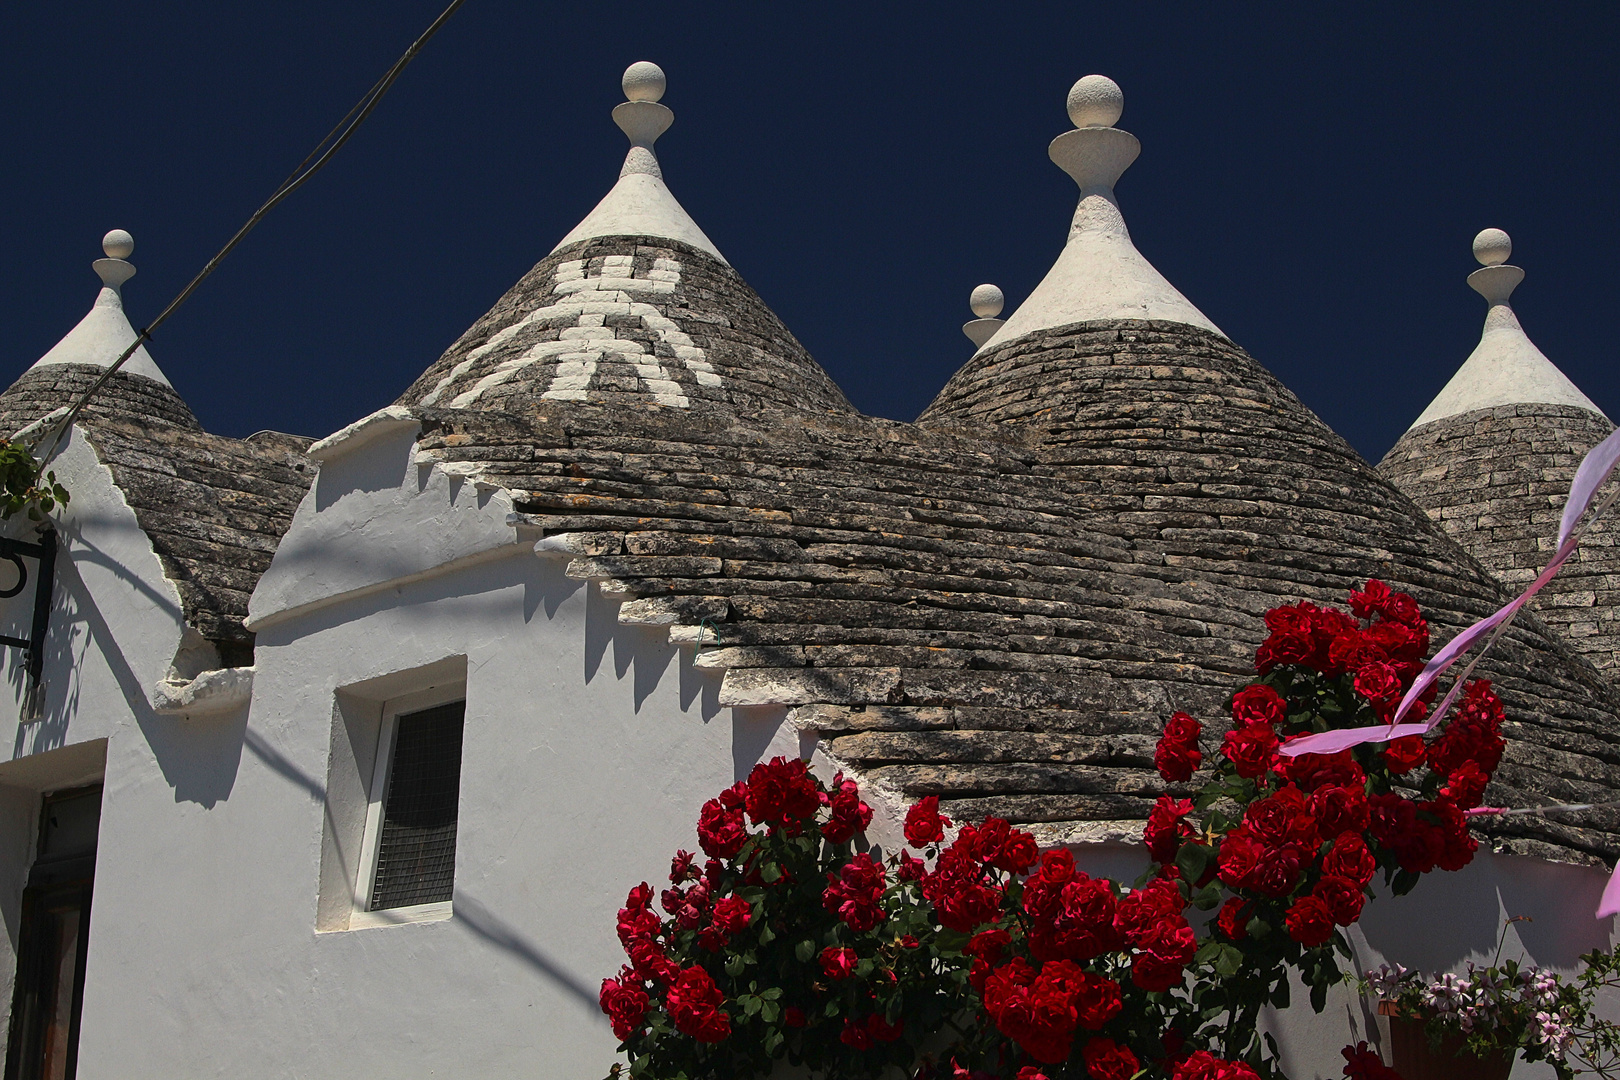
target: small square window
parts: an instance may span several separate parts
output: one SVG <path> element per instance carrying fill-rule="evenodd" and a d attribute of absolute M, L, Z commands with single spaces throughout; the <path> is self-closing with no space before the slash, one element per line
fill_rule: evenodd
<path fill-rule="evenodd" d="M 352 925 L 415 921 L 448 915 L 453 889 L 465 702 L 461 700 L 422 707 L 424 695 L 413 695 L 385 704 L 370 792 Z M 377 913 L 375 918 L 362 918 L 363 913 Z"/>

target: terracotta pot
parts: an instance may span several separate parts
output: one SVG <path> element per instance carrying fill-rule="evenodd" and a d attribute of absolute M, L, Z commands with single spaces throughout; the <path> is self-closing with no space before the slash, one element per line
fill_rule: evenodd
<path fill-rule="evenodd" d="M 1394 1002 L 1379 1002 L 1378 1012 L 1389 1019 L 1391 1067 L 1405 1080 L 1508 1080 L 1515 1056 L 1511 1048 L 1500 1049 L 1483 1059 L 1467 1053 L 1458 1054 L 1466 1039 L 1459 1034 L 1447 1035 L 1436 1049 L 1432 1048 L 1422 1019 L 1400 1014 Z"/>

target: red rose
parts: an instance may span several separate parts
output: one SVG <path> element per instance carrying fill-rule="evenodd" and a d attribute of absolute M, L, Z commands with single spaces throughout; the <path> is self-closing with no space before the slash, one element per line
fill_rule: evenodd
<path fill-rule="evenodd" d="M 858 787 L 855 782 L 844 779 L 840 772 L 835 777 L 832 786 L 832 794 L 825 797 L 830 810 L 829 820 L 820 828 L 823 836 L 833 843 L 845 843 L 869 825 L 873 815 L 872 808 L 858 798 Z"/>
<path fill-rule="evenodd" d="M 1445 786 L 1440 791 L 1440 797 L 1461 809 L 1471 809 L 1480 805 L 1490 778 L 1475 761 L 1465 761 L 1447 777 Z"/>
<path fill-rule="evenodd" d="M 731 896 L 722 899 L 716 903 L 713 912 L 713 922 L 716 927 L 730 936 L 740 932 L 748 926 L 751 918 L 751 903 L 739 897 Z"/>
<path fill-rule="evenodd" d="M 1252 684 L 1234 695 L 1231 707 L 1231 713 L 1234 724 L 1239 726 L 1258 725 L 1273 727 L 1280 724 L 1286 719 L 1287 705 L 1283 698 L 1271 687 L 1264 684 Z"/>
<path fill-rule="evenodd" d="M 1245 879 L 1244 884 L 1255 891 L 1267 896 L 1282 897 L 1291 893 L 1298 883 L 1304 860 L 1304 853 L 1298 844 L 1285 844 L 1264 852 L 1258 864 Z"/>
<path fill-rule="evenodd" d="M 1182 982 L 1185 965 L 1192 959 L 1197 947 L 1194 932 L 1184 919 L 1178 917 L 1179 925 L 1165 920 L 1137 940 L 1139 950 L 1133 958 L 1131 971 L 1133 982 L 1140 988 L 1150 992 L 1168 990 Z"/>
<path fill-rule="evenodd" d="M 1246 1063 L 1217 1058 L 1206 1051 L 1196 1051 L 1178 1064 L 1173 1071 L 1171 1080 L 1259 1080 L 1258 1074 Z"/>
<path fill-rule="evenodd" d="M 731 1032 L 729 1015 L 718 1008 L 724 1001 L 724 997 L 707 972 L 702 967 L 694 966 L 684 970 L 666 994 L 666 1006 L 678 1030 L 700 1042 L 716 1043 L 728 1038 Z"/>
<path fill-rule="evenodd" d="M 1043 853 L 1040 858 L 1039 877 L 1045 884 L 1061 885 L 1074 878 L 1077 873 L 1072 853 L 1066 848 L 1058 848 Z"/>
<path fill-rule="evenodd" d="M 1251 903 L 1238 897 L 1229 897 L 1217 916 L 1217 927 L 1230 941 L 1241 941 L 1247 937 L 1247 927 L 1251 912 Z"/>
<path fill-rule="evenodd" d="M 1183 820 L 1194 811 L 1191 800 L 1175 800 L 1167 795 L 1161 795 L 1157 800 L 1144 828 L 1143 839 L 1153 859 L 1162 864 L 1173 863 L 1182 841 L 1195 835 L 1192 829 Z"/>
<path fill-rule="evenodd" d="M 1335 784 L 1319 788 L 1311 794 L 1310 805 L 1320 833 L 1324 836 L 1334 836 L 1347 831 L 1362 832 L 1368 827 L 1370 816 L 1365 791 L 1360 787 L 1342 787 Z"/>
<path fill-rule="evenodd" d="M 1038 974 L 1020 957 L 1016 957 L 1006 965 L 992 972 L 986 981 L 982 999 L 985 1009 L 1001 1032 L 1037 1061 L 1048 1064 L 1060 1064 L 1069 1057 L 1072 1035 L 1078 1020 L 1068 984 L 1083 973 L 1069 961 L 1053 961 Z"/>
<path fill-rule="evenodd" d="M 1348 599 L 1352 612 L 1360 619 L 1369 619 L 1374 615 L 1382 612 L 1391 595 L 1391 591 L 1386 583 L 1377 579 L 1369 579 L 1364 589 L 1359 591 L 1353 591 L 1349 594 Z"/>
<path fill-rule="evenodd" d="M 873 1044 L 872 1038 L 864 1024 L 858 1023 L 852 1018 L 847 1018 L 840 1034 L 840 1041 L 855 1050 L 862 1051 L 870 1049 Z"/>
<path fill-rule="evenodd" d="M 604 979 L 601 985 L 599 1003 L 603 1012 L 608 1015 L 614 1035 L 622 1042 L 626 1040 L 643 1026 L 650 998 L 640 985 L 628 980 Z"/>
<path fill-rule="evenodd" d="M 1264 616 L 1264 621 L 1268 631 L 1272 635 L 1289 634 L 1309 637 L 1312 633 L 1314 624 L 1310 614 L 1304 607 L 1281 606 L 1267 611 Z"/>
<path fill-rule="evenodd" d="M 1223 755 L 1229 760 L 1240 777 L 1251 779 L 1260 777 L 1272 767 L 1274 755 L 1279 743 L 1278 735 L 1268 726 L 1245 726 L 1226 732 L 1221 749 Z"/>
<path fill-rule="evenodd" d="M 1119 947 L 1119 939 L 1115 929 L 1117 902 L 1111 883 L 1104 879 L 1095 879 L 1072 869 L 1072 862 L 1069 867 L 1073 876 L 1057 884 L 1040 875 L 1026 883 L 1022 900 L 1024 909 L 1030 915 L 1028 935 L 1031 952 L 1039 960 L 1087 960 Z"/>
<path fill-rule="evenodd" d="M 1040 853 L 1033 834 L 1020 830 L 1012 830 L 1006 841 L 1002 845 L 999 852 L 990 860 L 992 865 L 1007 872 L 1017 874 L 1028 870 L 1035 862 Z"/>
<path fill-rule="evenodd" d="M 1304 792 L 1326 785 L 1363 788 L 1367 777 L 1348 749 L 1334 754 L 1302 754 L 1281 760 L 1284 777 Z"/>
<path fill-rule="evenodd" d="M 688 880 L 693 880 L 701 876 L 699 872 L 695 867 L 695 857 L 693 853 L 683 850 L 678 850 L 672 861 L 669 879 L 672 884 L 679 885 Z"/>
<path fill-rule="evenodd" d="M 1256 659 L 1256 667 L 1263 676 L 1274 666 L 1307 665 L 1315 656 L 1317 648 L 1312 636 L 1275 633 L 1262 644 Z"/>
<path fill-rule="evenodd" d="M 666 986 L 672 983 L 680 974 L 680 966 L 668 958 L 656 942 L 648 938 L 643 938 L 630 943 L 627 950 L 635 976 L 639 979 Z"/>
<path fill-rule="evenodd" d="M 1140 1069 L 1140 1062 L 1129 1049 L 1108 1038 L 1099 1036 L 1089 1039 L 1082 1052 L 1088 1076 L 1095 1080 L 1130 1080 Z"/>
<path fill-rule="evenodd" d="M 1241 887 L 1258 865 L 1265 852 L 1264 845 L 1240 828 L 1229 833 L 1222 839 L 1218 857 L 1218 869 L 1220 880 L 1230 888 Z"/>
<path fill-rule="evenodd" d="M 705 803 L 701 809 L 697 832 L 702 850 L 713 858 L 728 859 L 736 855 L 748 838 L 743 815 L 740 811 L 726 808 L 718 798 Z"/>
<path fill-rule="evenodd" d="M 1381 607 L 1381 614 L 1387 619 L 1410 626 L 1415 626 L 1423 622 L 1420 610 L 1414 599 L 1409 594 L 1402 592 L 1392 592 Z"/>
<path fill-rule="evenodd" d="M 1173 924 L 1183 922 L 1182 913 L 1185 903 L 1179 888 L 1173 880 L 1160 877 L 1129 893 L 1119 904 L 1115 923 L 1120 932 L 1132 943 L 1166 921 Z"/>
<path fill-rule="evenodd" d="M 1478 847 L 1477 843 L 1468 832 L 1467 820 L 1455 805 L 1442 801 L 1423 804 L 1424 808 L 1437 819 L 1436 832 L 1441 840 L 1441 849 L 1435 860 L 1441 868 L 1448 871 L 1459 870 L 1471 862 Z"/>
<path fill-rule="evenodd" d="M 971 933 L 980 926 L 995 921 L 1000 915 L 1001 891 L 983 884 L 984 874 L 983 867 L 960 840 L 940 855 L 935 868 L 921 883 L 923 894 L 934 907 L 936 917 L 945 928 Z"/>
<path fill-rule="evenodd" d="M 1022 1066 L 1017 1073 L 1017 1080 L 1050 1080 L 1047 1076 L 1034 1066 Z"/>
<path fill-rule="evenodd" d="M 1086 973 L 1081 976 L 1081 984 L 1074 995 L 1079 1027 L 1089 1030 L 1099 1030 L 1123 1008 L 1121 992 L 1118 983 L 1104 976 Z"/>
<path fill-rule="evenodd" d="M 1244 826 L 1260 840 L 1270 845 L 1294 843 L 1313 850 L 1320 842 L 1316 821 L 1310 810 L 1310 803 L 1301 791 L 1291 785 L 1285 785 L 1269 796 L 1249 804 L 1244 813 Z"/>
<path fill-rule="evenodd" d="M 1288 933 L 1294 940 L 1307 947 L 1318 947 L 1328 941 L 1333 934 L 1334 920 L 1326 904 L 1319 896 L 1312 895 L 1299 898 L 1286 913 L 1285 922 Z"/>
<path fill-rule="evenodd" d="M 796 1028 L 804 1028 L 807 1024 L 807 1017 L 804 1011 L 796 1006 L 787 1006 L 783 1011 L 783 1022 L 787 1027 Z"/>
<path fill-rule="evenodd" d="M 1202 728 L 1199 722 L 1184 712 L 1176 712 L 1166 724 L 1155 751 L 1155 766 L 1167 783 L 1184 782 L 1190 779 L 1202 761 L 1202 756 L 1197 744 Z"/>
<path fill-rule="evenodd" d="M 1359 833 L 1344 833 L 1339 836 L 1323 860 L 1323 874 L 1343 877 L 1364 887 L 1370 881 L 1376 869 L 1376 860 L 1368 849 Z"/>
<path fill-rule="evenodd" d="M 938 796 L 926 796 L 908 810 L 905 821 L 904 832 L 907 842 L 916 849 L 940 842 L 944 836 L 944 828 L 952 822 L 938 813 Z"/>
<path fill-rule="evenodd" d="M 1467 761 L 1473 761 L 1488 776 L 1493 773 L 1500 762 L 1505 743 L 1500 734 L 1500 725 L 1504 717 L 1503 709 L 1488 680 L 1474 680 L 1467 685 L 1453 713 L 1436 741 L 1428 750 L 1430 768 L 1441 775 L 1448 775 Z"/>
<path fill-rule="evenodd" d="M 1377 639 L 1357 628 L 1352 627 L 1340 633 L 1332 639 L 1328 649 L 1329 663 L 1334 672 L 1356 671 L 1366 665 L 1386 661 L 1388 655 L 1380 646 Z"/>
<path fill-rule="evenodd" d="M 747 781 L 745 804 L 748 818 L 756 824 L 765 824 L 773 830 L 783 826 L 790 835 L 797 835 L 803 820 L 813 816 L 821 804 L 820 791 L 803 760 L 778 757 L 754 767 Z"/>
<path fill-rule="evenodd" d="M 1397 1072 L 1384 1064 L 1381 1058 L 1368 1048 L 1368 1044 L 1364 1040 L 1357 1043 L 1354 1047 L 1346 1046 L 1341 1052 L 1347 1063 L 1343 1070 L 1343 1075 L 1351 1080 L 1403 1080 Z"/>
<path fill-rule="evenodd" d="M 1421 735 L 1409 735 L 1389 741 L 1385 746 L 1382 756 L 1387 768 L 1395 775 L 1402 775 L 1423 762 L 1427 749 Z"/>
<path fill-rule="evenodd" d="M 831 980 L 840 980 L 850 977 L 855 973 L 858 957 L 854 949 L 829 947 L 823 949 L 820 955 L 820 962 L 823 973 Z"/>
<path fill-rule="evenodd" d="M 1348 878 L 1335 875 L 1323 875 L 1312 891 L 1312 895 L 1323 902 L 1335 923 L 1342 926 L 1349 926 L 1358 920 L 1366 897 L 1360 884 Z"/>
<path fill-rule="evenodd" d="M 862 852 L 853 857 L 836 875 L 828 874 L 829 885 L 823 894 L 823 904 L 827 910 L 835 913 L 856 932 L 865 932 L 873 928 L 886 917 L 878 903 L 886 884 L 884 867 L 868 853 Z"/>
<path fill-rule="evenodd" d="M 896 1041 L 902 1036 L 904 1028 L 904 1018 L 898 1020 L 891 1025 L 882 1014 L 875 1013 L 868 1016 L 865 1022 L 865 1026 L 872 1039 L 876 1042 L 884 1043 Z"/>
<path fill-rule="evenodd" d="M 962 950 L 974 959 L 969 975 L 969 984 L 982 995 L 987 977 L 994 968 L 1001 964 L 1004 949 L 1011 943 L 1011 936 L 1006 930 L 993 929 L 977 933 Z"/>
<path fill-rule="evenodd" d="M 1356 671 L 1353 684 L 1356 692 L 1373 704 L 1375 708 L 1393 704 L 1403 693 L 1400 677 L 1393 666 L 1381 660 L 1362 664 Z"/>

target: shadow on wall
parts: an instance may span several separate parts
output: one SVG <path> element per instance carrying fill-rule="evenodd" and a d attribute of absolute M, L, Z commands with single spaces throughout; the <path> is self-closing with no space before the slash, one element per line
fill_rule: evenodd
<path fill-rule="evenodd" d="M 371 492 L 400 489 L 404 486 L 416 430 L 409 428 L 378 439 L 378 443 L 385 445 L 384 438 L 396 444 L 394 453 L 381 452 L 381 446 L 368 446 L 365 452 L 347 453 L 322 463 L 316 477 L 314 491 L 317 512 L 324 511 L 344 496 L 353 492 Z"/>
<path fill-rule="evenodd" d="M 1564 970 L 1576 968 L 1580 954 L 1610 947 L 1614 920 L 1593 917 L 1607 877 L 1601 869 L 1551 863 L 1532 858 L 1496 855 L 1482 851 L 1471 865 L 1456 873 L 1434 872 L 1405 897 L 1380 896 L 1368 904 L 1359 923 L 1360 935 L 1371 949 L 1389 962 L 1431 973 L 1458 969 L 1466 961 L 1488 962 L 1496 953 L 1506 919 L 1523 915 L 1531 919 L 1509 927 L 1502 951 L 1503 958 L 1523 959 Z M 1356 949 L 1359 964 L 1364 950 Z"/>
<path fill-rule="evenodd" d="M 632 678 L 635 711 L 639 713 L 643 705 L 661 683 L 672 661 L 680 654 L 680 708 L 688 710 L 697 702 L 701 719 L 706 723 L 719 713 L 719 673 L 707 673 L 692 666 L 693 653 L 668 640 L 668 626 L 621 625 L 618 620 L 620 601 L 603 595 L 593 583 L 586 592 L 584 679 L 589 684 L 597 675 L 611 645 L 613 653 L 614 676 L 620 680 Z M 551 573 L 562 574 L 562 560 L 544 560 Z"/>
<path fill-rule="evenodd" d="M 588 982 L 551 959 L 530 941 L 479 901 L 458 889 L 453 900 L 453 921 L 474 935 L 518 960 L 579 1003 L 594 1022 L 607 1026 L 598 1004 L 598 992 Z"/>

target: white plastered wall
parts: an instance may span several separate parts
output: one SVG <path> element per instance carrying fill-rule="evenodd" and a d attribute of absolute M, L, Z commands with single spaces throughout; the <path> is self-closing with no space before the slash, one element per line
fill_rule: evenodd
<path fill-rule="evenodd" d="M 106 1010 L 129 992 L 119 979 L 141 962 L 142 924 L 162 912 L 170 889 L 185 889 L 211 843 L 211 811 L 230 795 L 246 709 L 198 725 L 183 717 L 157 717 L 145 691 L 167 671 L 182 638 L 181 603 L 128 504 L 80 431 L 74 430 L 50 465 L 72 497 L 54 516 L 59 540 L 53 603 L 45 651 L 43 717 L 32 724 L 18 723 L 24 683 L 23 653 L 4 649 L 5 690 L 0 691 L 0 885 L 0 911 L 7 931 L 0 953 L 0 1007 L 9 1011 L 17 935 L 17 907 L 36 845 L 38 803 L 43 792 L 105 780 L 86 979 L 85 1032 L 93 1032 Z M 32 581 L 17 597 L 0 601 L 0 626 L 7 635 L 28 636 L 34 593 Z M 19 519 L 6 525 L 8 535 L 32 540 L 32 529 Z M 6 585 L 15 580 L 10 566 L 0 569 Z"/>

